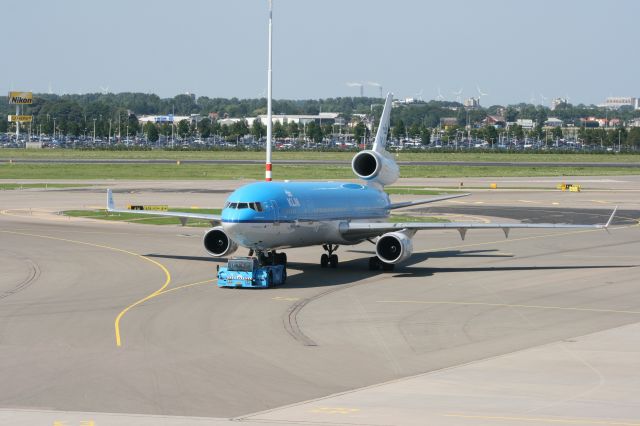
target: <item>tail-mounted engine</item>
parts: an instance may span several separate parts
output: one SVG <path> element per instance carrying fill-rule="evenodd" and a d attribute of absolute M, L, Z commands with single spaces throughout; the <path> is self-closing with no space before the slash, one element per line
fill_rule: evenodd
<path fill-rule="evenodd" d="M 352 170 L 361 179 L 379 184 L 383 186 L 394 183 L 399 177 L 399 169 L 393 158 L 388 157 L 389 153 L 366 150 L 355 155 L 352 161 Z"/>
<path fill-rule="evenodd" d="M 413 251 L 412 241 L 411 237 L 401 232 L 391 232 L 383 235 L 379 238 L 376 244 L 376 253 L 379 259 L 386 263 L 395 264 L 403 261 L 410 257 Z"/>
<path fill-rule="evenodd" d="M 226 234 L 221 226 L 213 228 L 206 232 L 203 238 L 203 244 L 208 253 L 215 257 L 220 257 L 234 253 L 239 246 Z"/>

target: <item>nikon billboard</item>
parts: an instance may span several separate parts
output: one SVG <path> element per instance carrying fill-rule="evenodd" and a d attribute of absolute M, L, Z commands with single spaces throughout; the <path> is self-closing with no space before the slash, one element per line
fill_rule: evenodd
<path fill-rule="evenodd" d="M 24 105 L 31 105 L 33 102 L 33 96 L 32 92 L 23 92 L 11 91 L 8 96 L 9 104 Z"/>

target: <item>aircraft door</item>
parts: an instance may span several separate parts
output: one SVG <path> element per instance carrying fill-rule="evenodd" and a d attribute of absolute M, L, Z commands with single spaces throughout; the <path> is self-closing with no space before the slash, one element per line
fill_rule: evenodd
<path fill-rule="evenodd" d="M 279 225 L 280 221 L 278 204 L 275 200 L 271 200 L 269 203 L 269 210 L 270 210 L 269 214 L 274 222 L 274 225 Z"/>

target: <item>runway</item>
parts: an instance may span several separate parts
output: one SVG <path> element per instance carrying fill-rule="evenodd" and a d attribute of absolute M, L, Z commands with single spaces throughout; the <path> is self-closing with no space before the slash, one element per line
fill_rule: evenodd
<path fill-rule="evenodd" d="M 534 191 L 478 192 L 464 200 L 465 204 L 444 203 L 426 213 L 461 215 L 470 220 L 544 220 L 549 211 L 553 219 L 603 221 L 613 203 L 623 206 L 611 231 L 513 231 L 506 241 L 501 231 L 471 231 L 463 242 L 455 231 L 419 232 L 414 239 L 415 253 L 410 262 L 387 274 L 367 271 L 367 258 L 374 251 L 371 243 L 339 248 L 339 269 L 320 269 L 320 248 L 289 249 L 289 279 L 285 287 L 261 291 L 224 290 L 215 287 L 215 265 L 221 262 L 206 256 L 200 241 L 204 229 L 103 222 L 54 215 L 57 210 L 104 205 L 104 186 L 114 186 L 118 204 L 155 201 L 177 206 L 217 207 L 237 182 L 92 182 L 88 189 L 1 191 L 0 240 L 0 424 L 133 424 L 226 424 L 231 422 L 270 424 L 426 424 L 526 424 L 550 424 L 583 420 L 583 424 L 637 424 L 640 417 L 640 333 L 640 235 L 637 178 L 623 184 L 602 184 L 597 193 L 564 194 Z"/>

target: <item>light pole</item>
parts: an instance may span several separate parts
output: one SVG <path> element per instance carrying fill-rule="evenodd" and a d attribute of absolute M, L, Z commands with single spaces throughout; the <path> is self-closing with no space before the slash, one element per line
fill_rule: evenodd
<path fill-rule="evenodd" d="M 620 153 L 621 149 L 621 131 L 619 128 L 618 133 L 618 143 L 619 141 L 618 153 Z"/>
<path fill-rule="evenodd" d="M 96 140 L 96 118 L 93 118 L 93 143 L 95 146 Z"/>

